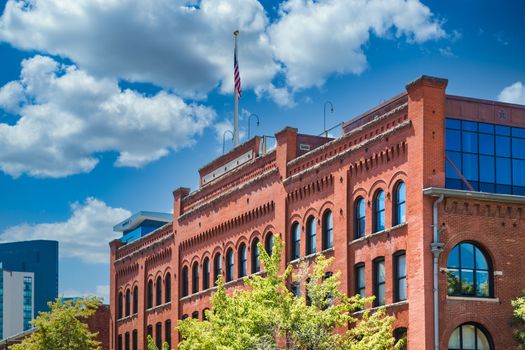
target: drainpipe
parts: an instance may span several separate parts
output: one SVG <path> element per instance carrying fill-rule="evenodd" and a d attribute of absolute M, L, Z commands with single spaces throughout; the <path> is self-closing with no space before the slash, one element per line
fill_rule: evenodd
<path fill-rule="evenodd" d="M 434 318 L 434 349 L 439 350 L 439 314 L 438 283 L 438 260 L 441 253 L 442 253 L 444 244 L 439 241 L 439 232 L 438 209 L 438 205 L 444 200 L 444 196 L 442 193 L 439 198 L 433 202 L 433 241 L 431 245 L 431 250 L 433 254 L 433 284 Z"/>

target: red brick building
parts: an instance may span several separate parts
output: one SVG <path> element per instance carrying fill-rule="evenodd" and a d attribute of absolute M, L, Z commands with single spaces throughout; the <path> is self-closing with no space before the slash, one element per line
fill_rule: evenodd
<path fill-rule="evenodd" d="M 424 76 L 407 85 L 405 92 L 343 124 L 343 135 L 335 139 L 300 134 L 296 128 L 286 128 L 275 134 L 277 147 L 267 152 L 257 136 L 200 169 L 201 187 L 193 192 L 186 188 L 174 190 L 174 212 L 172 221 L 135 240 L 116 240 L 111 243 L 111 343 L 114 349 L 143 349 L 147 333 L 159 342 L 167 340 L 176 349 L 178 319 L 189 317 L 202 318 L 212 292 L 214 277 L 223 270 L 228 287 L 242 285 L 242 277 L 259 270 L 257 242 L 270 246 L 274 235 L 280 235 L 286 244 L 285 261 L 292 264 L 311 259 L 321 253 L 335 258 L 333 269 L 342 273 L 342 289 L 349 294 L 376 295 L 376 305 L 385 305 L 396 317 L 396 333 L 408 332 L 408 349 L 516 349 L 511 327 L 512 311 L 510 303 L 525 287 L 525 149 L 525 106 L 446 95 L 447 80 Z"/>

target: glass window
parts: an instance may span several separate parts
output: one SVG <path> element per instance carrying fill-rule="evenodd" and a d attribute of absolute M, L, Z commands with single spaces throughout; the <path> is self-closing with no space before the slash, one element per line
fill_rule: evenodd
<path fill-rule="evenodd" d="M 406 187 L 404 182 L 400 181 L 394 188 L 394 193 L 393 224 L 395 225 L 404 224 L 406 221 Z"/>
<path fill-rule="evenodd" d="M 171 335 L 172 329 L 171 324 L 171 320 L 166 320 L 165 323 L 165 342 L 168 344 L 168 348 L 171 349 Z"/>
<path fill-rule="evenodd" d="M 479 160 L 480 166 L 479 172 L 480 176 L 480 181 L 490 183 L 494 183 L 495 181 L 495 158 L 490 156 L 480 156 Z"/>
<path fill-rule="evenodd" d="M 124 318 L 123 317 L 123 293 L 121 292 L 119 292 L 118 297 L 118 319 Z"/>
<path fill-rule="evenodd" d="M 467 121 L 463 120 L 462 123 L 462 129 L 464 130 L 477 132 L 478 130 L 477 122 Z"/>
<path fill-rule="evenodd" d="M 214 285 L 217 285 L 217 279 L 221 276 L 222 272 L 222 258 L 220 254 L 218 253 L 217 253 L 214 258 Z"/>
<path fill-rule="evenodd" d="M 296 281 L 291 284 L 291 291 L 296 297 L 300 297 L 301 293 L 300 287 L 300 283 Z"/>
<path fill-rule="evenodd" d="M 461 129 L 461 124 L 460 120 L 452 119 L 446 119 L 446 128 L 455 129 Z"/>
<path fill-rule="evenodd" d="M 397 342 L 403 339 L 405 342 L 405 344 L 398 350 L 406 350 L 407 348 L 406 344 L 407 334 L 407 328 L 403 327 L 399 327 L 394 330 L 394 337 L 396 341 Z"/>
<path fill-rule="evenodd" d="M 479 134 L 479 153 L 481 154 L 490 155 L 494 155 L 494 137 L 493 135 L 483 134 Z"/>
<path fill-rule="evenodd" d="M 162 280 L 160 276 L 159 276 L 156 281 L 156 306 L 158 306 L 162 304 Z"/>
<path fill-rule="evenodd" d="M 231 282 L 234 278 L 234 253 L 232 249 L 231 248 L 227 251 L 226 258 L 226 282 Z"/>
<path fill-rule="evenodd" d="M 366 208 L 365 201 L 363 197 L 358 197 L 355 203 L 354 212 L 354 235 L 355 239 L 359 238 L 364 237 L 365 233 L 366 217 Z"/>
<path fill-rule="evenodd" d="M 478 179 L 478 156 L 473 154 L 463 153 L 462 161 L 463 169 L 463 173 L 464 177 L 468 180 L 472 180 L 477 181 Z"/>
<path fill-rule="evenodd" d="M 316 221 L 314 217 L 310 216 L 307 221 L 306 224 L 306 234 L 307 238 L 306 253 L 307 255 L 316 253 Z"/>
<path fill-rule="evenodd" d="M 133 314 L 137 314 L 138 312 L 138 302 L 139 298 L 138 291 L 138 286 L 135 286 L 133 290 Z"/>
<path fill-rule="evenodd" d="M 255 238 L 252 243 L 252 248 L 251 246 L 252 254 L 252 273 L 256 273 L 260 271 L 260 254 L 258 245 L 260 241 L 256 238 Z"/>
<path fill-rule="evenodd" d="M 385 265 L 384 258 L 379 258 L 374 261 L 374 296 L 375 294 L 374 306 L 378 306 L 385 305 Z"/>
<path fill-rule="evenodd" d="M 125 336 L 124 340 L 125 338 L 124 345 L 125 343 L 124 349 L 126 350 L 130 350 L 130 336 L 129 332 L 127 332 L 126 331 Z"/>
<path fill-rule="evenodd" d="M 204 260 L 203 267 L 203 283 L 202 281 L 203 286 L 203 290 L 205 290 L 209 288 L 210 284 L 209 282 L 210 278 L 210 262 L 209 258 L 205 258 Z"/>
<path fill-rule="evenodd" d="M 374 228 L 373 232 L 377 232 L 381 231 L 385 229 L 385 204 L 384 191 L 380 189 L 376 191 L 374 198 Z"/>
<path fill-rule="evenodd" d="M 360 263 L 355 266 L 355 292 L 363 297 L 363 298 L 366 297 L 366 282 L 365 271 L 365 267 L 364 263 Z"/>
<path fill-rule="evenodd" d="M 291 259 L 294 260 L 299 258 L 300 256 L 300 239 L 301 241 L 300 232 L 300 226 L 298 222 L 294 222 L 292 225 L 291 230 L 292 239 L 291 252 Z"/>
<path fill-rule="evenodd" d="M 194 311 L 192 314 L 192 319 L 198 319 L 199 317 L 199 315 L 198 311 Z"/>
<path fill-rule="evenodd" d="M 138 350 L 138 332 L 137 330 L 133 330 L 132 335 L 132 349 L 134 350 Z"/>
<path fill-rule="evenodd" d="M 525 129 L 523 128 L 519 128 L 513 127 L 512 130 L 512 136 L 514 137 L 525 138 Z"/>
<path fill-rule="evenodd" d="M 247 275 L 247 259 L 246 244 L 242 243 L 239 248 L 239 270 L 238 272 L 239 278 L 243 277 Z"/>
<path fill-rule="evenodd" d="M 168 272 L 165 278 L 165 303 L 171 302 L 171 276 Z"/>
<path fill-rule="evenodd" d="M 457 151 L 461 151 L 461 132 L 458 130 L 447 130 L 446 137 L 446 150 Z"/>
<path fill-rule="evenodd" d="M 324 212 L 323 217 L 323 224 L 322 228 L 323 232 L 323 249 L 328 249 L 333 247 L 333 218 L 332 211 L 328 209 Z"/>
<path fill-rule="evenodd" d="M 199 269 L 198 262 L 194 262 L 193 266 L 192 267 L 192 293 L 197 293 L 199 290 Z"/>
<path fill-rule="evenodd" d="M 157 324 L 156 322 L 155 333 L 155 342 L 158 349 L 160 349 L 162 346 L 162 323 L 158 322 Z"/>
<path fill-rule="evenodd" d="M 186 265 L 182 270 L 182 280 L 181 278 L 182 286 L 182 296 L 184 297 L 188 296 L 189 292 L 189 283 L 188 268 Z"/>
<path fill-rule="evenodd" d="M 512 140 L 508 137 L 496 136 L 496 154 L 497 156 L 510 157 L 511 155 L 510 147 L 511 143 L 510 140 Z"/>
<path fill-rule="evenodd" d="M 478 297 L 488 297 L 492 296 L 492 285 L 490 265 L 484 253 L 475 244 L 468 242 L 462 242 L 454 247 L 449 255 L 447 266 L 448 295 L 456 295 Z"/>
<path fill-rule="evenodd" d="M 496 125 L 495 128 L 495 132 L 497 135 L 501 135 L 510 136 L 510 127 L 498 125 Z"/>
<path fill-rule="evenodd" d="M 467 323 L 460 326 L 455 329 L 451 335 L 449 339 L 448 348 L 450 350 L 493 350 L 492 342 L 488 335 L 485 331 L 475 324 L 471 324 Z"/>
<path fill-rule="evenodd" d="M 505 184 L 510 185 L 511 183 L 511 163 L 510 159 L 506 158 L 501 158 L 497 157 L 496 160 L 496 182 L 499 184 Z"/>
<path fill-rule="evenodd" d="M 122 334 L 118 335 L 117 342 L 117 350 L 123 350 L 123 344 L 122 335 L 120 335 Z"/>
<path fill-rule="evenodd" d="M 463 152 L 476 153 L 478 152 L 478 134 L 473 132 L 469 132 L 463 131 L 462 134 L 462 150 Z"/>
<path fill-rule="evenodd" d="M 147 288 L 147 308 L 152 308 L 153 306 L 153 281 L 151 280 L 149 280 Z"/>
<path fill-rule="evenodd" d="M 514 158 L 525 159 L 525 139 L 513 138 L 512 141 L 512 157 Z"/>
<path fill-rule="evenodd" d="M 494 134 L 494 126 L 493 124 L 479 123 L 478 128 L 479 126 L 479 132 L 481 133 Z"/>
<path fill-rule="evenodd" d="M 271 256 L 272 254 L 274 243 L 274 235 L 270 232 L 269 232 L 266 237 L 265 242 L 265 249 L 268 255 Z"/>
<path fill-rule="evenodd" d="M 126 317 L 129 316 L 130 316 L 131 310 L 131 293 L 130 289 L 127 289 L 126 292 L 125 309 L 125 313 Z"/>
<path fill-rule="evenodd" d="M 395 283 L 394 296 L 395 302 L 402 301 L 407 299 L 406 294 L 406 255 L 404 251 L 397 253 L 394 257 L 394 277 Z"/>

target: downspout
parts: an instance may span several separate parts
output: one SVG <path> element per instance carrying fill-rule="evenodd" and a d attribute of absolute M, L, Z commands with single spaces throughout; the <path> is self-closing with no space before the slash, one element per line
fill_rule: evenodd
<path fill-rule="evenodd" d="M 434 318 L 434 349 L 439 350 L 439 309 L 438 286 L 438 261 L 439 257 L 443 250 L 443 246 L 444 244 L 440 242 L 439 237 L 438 205 L 444 200 L 444 195 L 442 194 L 435 200 L 433 204 L 433 241 L 431 245 L 431 250 L 433 254 L 433 284 Z"/>

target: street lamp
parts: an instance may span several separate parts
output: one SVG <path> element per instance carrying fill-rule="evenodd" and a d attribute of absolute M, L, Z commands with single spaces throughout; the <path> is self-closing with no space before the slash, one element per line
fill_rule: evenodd
<path fill-rule="evenodd" d="M 250 121 L 251 117 L 255 117 L 257 121 L 256 125 L 259 126 L 259 124 L 260 124 L 258 115 L 254 113 L 252 113 L 248 118 L 248 141 L 250 138 Z"/>
<path fill-rule="evenodd" d="M 223 155 L 225 152 L 225 138 L 227 133 L 230 133 L 232 136 L 232 142 L 234 138 L 234 135 L 232 131 L 230 130 L 225 130 L 223 134 Z"/>
<path fill-rule="evenodd" d="M 327 100 L 324 104 L 324 131 L 325 137 L 327 137 L 326 120 L 326 108 L 328 104 L 330 107 L 330 112 L 332 113 L 334 112 L 334 108 L 332 102 L 328 101 Z"/>

